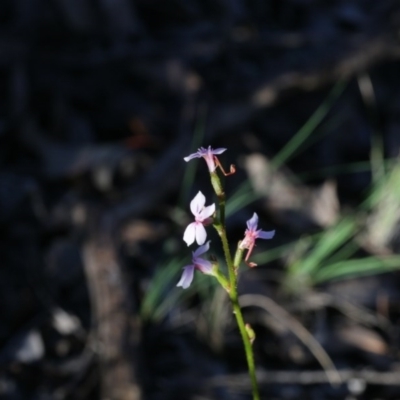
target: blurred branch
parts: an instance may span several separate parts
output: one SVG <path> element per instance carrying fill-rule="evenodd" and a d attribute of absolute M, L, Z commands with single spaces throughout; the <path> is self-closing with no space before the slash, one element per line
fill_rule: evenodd
<path fill-rule="evenodd" d="M 133 309 L 132 296 L 128 290 L 128 286 L 121 267 L 118 261 L 115 248 L 111 237 L 103 232 L 99 235 L 93 235 L 86 244 L 84 248 L 84 262 L 91 300 L 93 322 L 91 336 L 92 345 L 97 351 L 100 363 L 100 376 L 102 398 L 116 400 L 140 400 L 141 394 L 137 377 L 139 336 L 140 332 L 139 319 Z"/>

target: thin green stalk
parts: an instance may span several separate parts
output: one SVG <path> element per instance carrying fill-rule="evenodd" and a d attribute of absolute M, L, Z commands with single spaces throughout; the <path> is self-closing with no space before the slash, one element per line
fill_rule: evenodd
<path fill-rule="evenodd" d="M 237 272 L 243 256 L 243 250 L 237 249 L 233 263 L 226 233 L 225 224 L 225 203 L 226 205 L 225 195 L 218 176 L 216 173 L 211 173 L 211 181 L 218 198 L 220 213 L 220 219 L 214 226 L 220 236 L 227 265 L 229 276 L 229 296 L 231 300 L 235 316 L 243 342 L 248 366 L 249 373 L 252 385 L 253 400 L 260 400 L 259 391 L 256 376 L 253 350 L 238 299 L 237 284 Z"/>
<path fill-rule="evenodd" d="M 229 283 L 224 274 L 217 270 L 215 271 L 214 272 L 215 275 L 214 275 L 222 287 L 227 291 L 229 291 L 229 287 L 230 287 Z"/>
<path fill-rule="evenodd" d="M 234 276 L 235 280 L 234 290 L 231 296 L 231 300 L 233 305 L 235 315 L 237 322 L 242 338 L 244 344 L 249 371 L 250 377 L 251 378 L 253 395 L 254 400 L 258 400 L 260 398 L 258 386 L 256 377 L 254 357 L 253 350 L 250 337 L 245 325 L 242 312 L 238 301 L 237 282 L 237 272 L 243 257 L 244 250 L 240 248 L 238 244 L 234 259 L 234 263 L 233 268 L 235 272 Z"/>
<path fill-rule="evenodd" d="M 225 193 L 223 189 L 219 178 L 216 172 L 211 172 L 210 175 L 211 179 L 211 183 L 216 194 L 218 198 L 219 206 L 219 221 L 222 227 L 226 226 L 225 225 L 225 208 L 226 204 Z"/>
<path fill-rule="evenodd" d="M 233 290 L 233 286 L 237 287 L 236 286 L 236 277 L 234 268 L 231 255 L 230 252 L 228 243 L 226 233 L 224 226 L 220 223 L 216 224 L 214 224 L 214 227 L 218 233 L 221 239 L 223 247 L 224 254 L 228 269 L 229 276 L 229 280 L 230 292 Z"/>
<path fill-rule="evenodd" d="M 229 294 L 232 304 L 237 323 L 243 342 L 245 350 L 249 373 L 251 380 L 252 386 L 253 400 L 259 400 L 260 398 L 256 376 L 253 349 L 246 328 L 243 316 L 238 300 L 237 283 L 237 270 L 241 261 L 241 257 L 237 254 L 243 254 L 243 251 L 237 250 L 235 258 L 235 264 L 237 261 L 237 265 L 233 265 L 225 229 L 221 230 L 222 235 L 220 235 L 226 257 L 229 272 L 230 288 Z"/>
<path fill-rule="evenodd" d="M 225 227 L 225 204 L 226 206 L 225 196 L 222 196 L 224 197 L 219 199 L 219 203 L 220 207 L 219 206 L 220 212 L 220 218 L 221 226 L 223 227 Z M 226 230 L 224 228 L 222 229 Z"/>
<path fill-rule="evenodd" d="M 253 400 L 260 400 L 260 396 L 257 381 L 255 370 L 254 356 L 252 347 L 245 325 L 243 317 L 240 306 L 238 302 L 238 297 L 236 291 L 235 300 L 231 297 L 232 302 L 235 316 L 241 334 L 245 349 L 246 357 L 248 365 L 249 373 L 251 379 L 252 387 Z"/>

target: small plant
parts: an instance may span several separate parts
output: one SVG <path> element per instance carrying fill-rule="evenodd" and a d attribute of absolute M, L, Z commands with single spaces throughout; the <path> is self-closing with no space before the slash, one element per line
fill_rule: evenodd
<path fill-rule="evenodd" d="M 215 277 L 222 287 L 228 293 L 236 320 L 243 342 L 246 355 L 249 373 L 252 384 L 253 400 L 259 400 L 260 398 L 256 377 L 252 344 L 255 338 L 255 334 L 250 325 L 245 323 L 238 299 L 237 282 L 239 267 L 243 260 L 244 251 L 248 250 L 244 260 L 249 267 L 256 267 L 255 263 L 249 261 L 256 239 L 271 239 L 276 231 L 264 231 L 258 228 L 258 217 L 255 212 L 251 219 L 247 221 L 247 228 L 244 233 L 244 237 L 237 245 L 233 258 L 230 249 L 226 229 L 225 218 L 226 198 L 221 182 L 217 173 L 217 168 L 226 176 L 232 175 L 235 171 L 235 167 L 231 165 L 229 173 L 225 172 L 216 155 L 226 152 L 225 148 L 214 149 L 210 148 L 201 148 L 196 152 L 183 159 L 187 162 L 195 158 L 204 158 L 207 164 L 213 188 L 218 200 L 218 210 L 214 204 L 205 207 L 206 201 L 205 197 L 200 191 L 191 202 L 190 207 L 195 220 L 186 228 L 183 239 L 189 246 L 195 242 L 201 246 L 192 253 L 192 263 L 184 267 L 181 278 L 177 285 L 185 289 L 189 287 L 193 281 L 195 269 L 205 274 Z M 205 227 L 212 224 L 220 237 L 228 273 L 227 276 L 222 272 L 217 261 L 210 261 L 204 258 L 204 254 L 210 249 L 210 241 L 206 242 L 207 234 Z"/>

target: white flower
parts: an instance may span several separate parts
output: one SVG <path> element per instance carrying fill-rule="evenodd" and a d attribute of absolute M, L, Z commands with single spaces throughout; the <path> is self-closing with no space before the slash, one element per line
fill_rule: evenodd
<path fill-rule="evenodd" d="M 195 240 L 199 246 L 205 243 L 207 236 L 206 231 L 204 227 L 212 222 L 211 216 L 215 213 L 215 204 L 205 207 L 205 196 L 199 191 L 195 198 L 191 201 L 190 206 L 191 211 L 195 217 L 195 221 L 188 225 L 183 235 L 183 239 L 189 247 Z"/>

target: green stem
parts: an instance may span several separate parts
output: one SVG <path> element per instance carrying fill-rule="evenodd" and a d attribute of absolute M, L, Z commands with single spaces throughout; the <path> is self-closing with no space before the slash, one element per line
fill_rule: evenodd
<path fill-rule="evenodd" d="M 234 258 L 234 267 L 235 273 L 236 275 L 238 270 L 243 257 L 243 254 L 244 250 L 240 248 L 240 243 L 239 241 L 237 248 Z"/>
<path fill-rule="evenodd" d="M 217 269 L 214 270 L 214 275 L 223 288 L 229 293 L 230 287 L 230 285 L 227 279 L 223 273 L 222 273 Z"/>
<path fill-rule="evenodd" d="M 233 265 L 231 255 L 230 253 L 225 229 L 221 226 L 219 232 L 223 246 L 229 273 L 230 289 L 229 293 L 237 323 L 243 341 L 248 367 L 249 373 L 251 380 L 252 386 L 253 400 L 259 400 L 260 398 L 256 376 L 253 351 L 249 336 L 247 332 L 242 312 L 238 301 L 237 280 L 237 272 L 243 256 L 243 250 L 238 248 L 235 255 L 234 263 Z"/>
<path fill-rule="evenodd" d="M 228 268 L 229 277 L 230 289 L 230 294 L 232 291 L 234 285 L 236 288 L 236 277 L 235 270 L 230 252 L 226 233 L 224 226 L 220 223 L 216 224 L 214 224 L 214 227 L 218 233 L 219 237 L 220 236 L 223 247 L 224 254 L 225 258 Z"/>
<path fill-rule="evenodd" d="M 216 173 L 211 173 L 211 179 L 212 185 L 217 195 L 219 201 L 220 217 L 218 222 L 214 224 L 214 227 L 220 236 L 227 265 L 229 276 L 229 296 L 231 300 L 235 316 L 243 342 L 247 361 L 249 374 L 251 379 L 252 387 L 253 400 L 260 400 L 259 390 L 256 377 L 254 357 L 253 351 L 248 332 L 247 332 L 242 312 L 238 301 L 237 280 L 237 272 L 243 257 L 243 251 L 238 247 L 233 261 L 230 251 L 225 226 L 225 195 L 218 176 Z"/>
<path fill-rule="evenodd" d="M 221 226 L 225 226 L 225 205 L 226 203 L 224 190 L 223 189 L 219 178 L 216 172 L 212 172 L 211 174 L 210 172 L 211 182 L 213 187 L 216 194 L 218 198 L 219 206 L 219 219 Z"/>
<path fill-rule="evenodd" d="M 243 317 L 240 306 L 238 302 L 237 292 L 233 299 L 231 295 L 231 299 L 233 306 L 234 312 L 236 319 L 242 338 L 245 350 L 248 367 L 249 373 L 251 380 L 252 386 L 253 400 L 259 400 L 260 398 L 257 381 L 255 370 L 254 356 L 252 347 L 245 325 Z"/>
<path fill-rule="evenodd" d="M 243 257 L 244 250 L 239 247 L 240 241 L 235 254 L 233 268 L 234 272 L 235 283 L 236 284 L 232 285 L 234 289 L 230 292 L 230 295 L 233 306 L 236 319 L 242 338 L 245 350 L 249 373 L 251 380 L 252 384 L 253 400 L 259 400 L 260 398 L 256 376 L 253 350 L 248 332 L 247 331 L 242 312 L 239 303 L 238 299 L 237 282 L 237 273 L 241 262 Z M 227 240 L 226 236 L 225 238 L 226 242 Z"/>
<path fill-rule="evenodd" d="M 225 196 L 222 197 L 224 198 L 220 198 L 219 201 L 220 219 L 222 226 L 225 226 Z"/>

